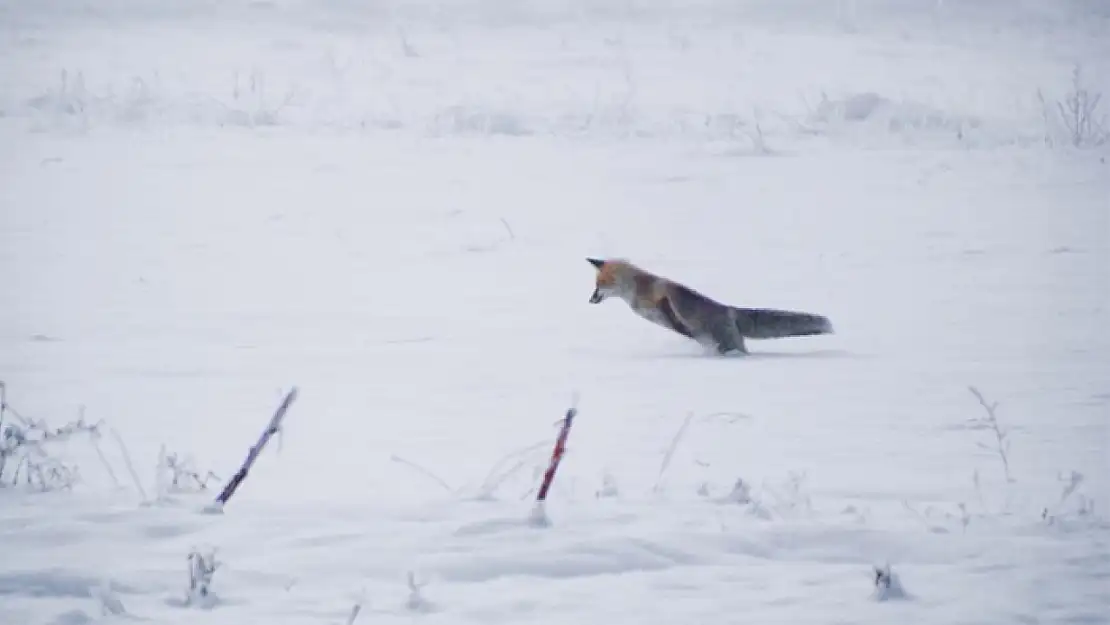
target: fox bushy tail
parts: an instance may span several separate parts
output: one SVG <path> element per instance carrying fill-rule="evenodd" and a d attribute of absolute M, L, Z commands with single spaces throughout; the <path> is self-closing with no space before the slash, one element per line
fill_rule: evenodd
<path fill-rule="evenodd" d="M 817 314 L 773 309 L 741 308 L 734 308 L 737 327 L 742 337 L 756 339 L 764 339 L 825 334 L 833 334 L 832 325 L 828 318 Z"/>

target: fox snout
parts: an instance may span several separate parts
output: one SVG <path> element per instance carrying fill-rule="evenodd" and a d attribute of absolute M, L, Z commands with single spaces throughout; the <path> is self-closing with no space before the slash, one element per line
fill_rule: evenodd
<path fill-rule="evenodd" d="M 590 298 L 588 303 L 595 304 L 602 302 L 605 298 L 605 294 L 603 294 L 600 288 L 595 288 Z"/>

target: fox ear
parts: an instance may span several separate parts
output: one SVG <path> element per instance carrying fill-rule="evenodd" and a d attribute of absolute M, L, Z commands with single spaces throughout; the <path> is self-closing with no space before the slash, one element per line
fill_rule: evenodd
<path fill-rule="evenodd" d="M 600 270 L 605 263 L 605 261 L 593 258 L 587 258 L 588 262 L 592 264 L 596 268 Z"/>

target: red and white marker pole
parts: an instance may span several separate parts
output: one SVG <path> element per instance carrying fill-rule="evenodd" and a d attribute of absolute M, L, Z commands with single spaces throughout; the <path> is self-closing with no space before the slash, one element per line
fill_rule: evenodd
<path fill-rule="evenodd" d="M 544 526 L 549 523 L 544 510 L 544 504 L 558 468 L 566 450 L 566 443 L 578 409 L 572 406 L 566 413 L 553 449 L 547 470 L 545 471 L 541 485 L 537 495 L 536 504 L 533 513 L 533 521 Z"/>

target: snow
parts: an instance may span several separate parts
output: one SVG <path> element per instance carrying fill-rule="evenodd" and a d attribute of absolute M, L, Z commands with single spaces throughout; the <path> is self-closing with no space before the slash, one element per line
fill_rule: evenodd
<path fill-rule="evenodd" d="M 0 21 L 0 374 L 11 409 L 59 427 L 79 415 L 105 424 L 99 441 L 76 437 L 48 448 L 81 470 L 73 489 L 39 493 L 24 486 L 0 488 L 0 623 L 14 623 L 499 623 L 1110 623 L 1110 480 L 1110 145 L 1072 146 L 1054 105 L 1071 91 L 1075 64 L 1091 93 L 1110 93 L 1110 12 L 1099 2 L 909 0 L 629 2 L 458 0 L 440 3 L 59 1 L 1 1 Z M 830 316 L 836 335 L 749 342 L 750 357 L 721 358 L 637 318 L 619 301 L 589 306 L 594 271 L 585 257 L 623 257 L 734 305 L 798 309 Z M 228 480 L 290 387 L 300 392 L 277 436 L 221 514 L 203 514 L 219 487 L 188 493 L 170 488 L 157 460 L 171 453 Z M 533 501 L 563 414 L 577 396 L 579 412 L 540 525 L 532 522 Z M 218 561 L 207 600 L 187 600 L 192 552 Z M 993 403 L 1008 444 L 1008 478 L 972 386 Z M 891 588 L 873 582 L 889 564 Z"/>

